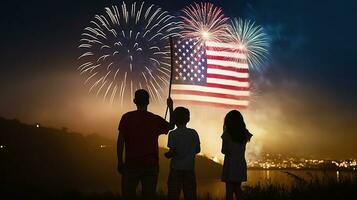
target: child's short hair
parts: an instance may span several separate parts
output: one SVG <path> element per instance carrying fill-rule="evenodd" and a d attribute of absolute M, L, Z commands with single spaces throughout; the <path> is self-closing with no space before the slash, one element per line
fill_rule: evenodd
<path fill-rule="evenodd" d="M 184 107 L 177 107 L 173 112 L 173 122 L 177 125 L 185 125 L 189 122 L 190 118 L 190 113 L 188 109 Z"/>

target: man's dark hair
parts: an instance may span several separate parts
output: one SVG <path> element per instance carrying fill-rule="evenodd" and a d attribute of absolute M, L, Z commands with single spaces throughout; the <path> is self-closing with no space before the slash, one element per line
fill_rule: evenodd
<path fill-rule="evenodd" d="M 135 92 L 134 103 L 138 106 L 144 106 L 149 104 L 149 94 L 146 90 L 142 89 L 140 89 Z"/>
<path fill-rule="evenodd" d="M 173 112 L 173 120 L 176 125 L 185 125 L 189 122 L 190 118 L 190 113 L 188 109 L 184 107 L 177 107 Z"/>

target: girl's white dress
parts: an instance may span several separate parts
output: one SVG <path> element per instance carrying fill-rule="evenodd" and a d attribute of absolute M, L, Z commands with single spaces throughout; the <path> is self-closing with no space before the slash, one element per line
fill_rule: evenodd
<path fill-rule="evenodd" d="M 224 159 L 223 169 L 221 179 L 225 182 L 242 182 L 247 181 L 247 166 L 245 158 L 245 155 L 246 143 L 242 144 L 243 143 L 234 142 L 231 137 L 229 133 L 225 132 L 221 135 L 222 141 L 222 153 L 224 153 L 225 154 Z"/>

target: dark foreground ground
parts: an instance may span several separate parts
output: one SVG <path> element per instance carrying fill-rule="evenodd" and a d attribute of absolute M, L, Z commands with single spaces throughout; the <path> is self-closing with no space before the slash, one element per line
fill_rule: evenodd
<path fill-rule="evenodd" d="M 248 186 L 243 188 L 244 192 L 244 199 L 255 200 L 327 200 L 331 199 L 335 200 L 356 199 L 357 195 L 357 181 L 349 181 L 337 183 L 336 181 L 324 182 L 313 181 L 308 183 L 304 182 L 300 182 L 297 180 L 297 185 L 289 189 L 277 185 L 253 186 L 254 187 Z M 121 198 L 119 194 L 108 192 L 84 194 L 75 190 L 59 193 L 48 191 L 44 191 L 40 189 L 27 189 L 21 191 L 21 193 L 15 190 L 12 193 L 11 190 L 7 190 L 7 192 L 2 194 L 2 199 L 68 199 L 91 200 L 120 200 Z M 206 200 L 211 199 L 217 199 L 210 197 L 209 192 L 207 195 L 198 197 L 198 199 Z M 166 199 L 166 194 L 159 192 L 159 199 Z M 138 198 L 142 200 L 146 198 Z"/>

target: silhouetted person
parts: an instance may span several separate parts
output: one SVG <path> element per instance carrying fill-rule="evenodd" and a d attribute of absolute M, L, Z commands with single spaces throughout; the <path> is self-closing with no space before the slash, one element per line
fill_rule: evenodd
<path fill-rule="evenodd" d="M 190 114 L 188 109 L 183 107 L 177 107 L 173 112 L 173 120 L 177 127 L 177 128 L 169 133 L 168 142 L 169 152 L 165 153 L 166 158 L 171 158 L 169 178 L 168 179 L 168 200 L 178 200 L 180 196 L 181 191 L 183 190 L 185 200 L 194 200 L 197 198 L 196 191 L 196 178 L 195 174 L 194 167 L 195 158 L 196 154 L 200 152 L 200 142 L 199 137 L 197 133 L 194 129 L 188 128 L 186 126 L 190 119 Z"/>
<path fill-rule="evenodd" d="M 221 137 L 222 139 L 222 147 L 221 151 L 224 155 L 224 161 L 222 175 L 222 180 L 226 185 L 226 200 L 233 200 L 233 195 L 234 193 L 237 199 L 241 199 L 242 197 L 241 183 L 247 180 L 247 166 L 245 158 L 245 154 L 246 144 L 251 139 L 252 135 L 246 128 L 243 117 L 240 112 L 236 110 L 231 110 L 233 111 L 228 112 L 224 120 L 223 133 Z"/>
<path fill-rule="evenodd" d="M 149 95 L 146 90 L 140 89 L 135 92 L 134 102 L 137 106 L 137 110 L 126 113 L 122 116 L 119 125 L 119 131 L 117 147 L 118 163 L 118 170 L 122 175 L 122 195 L 124 199 L 133 199 L 136 195 L 136 189 L 139 182 L 141 182 L 143 195 L 146 199 L 155 199 L 159 167 L 158 138 L 160 134 L 167 134 L 169 130 L 174 128 L 174 124 L 166 121 L 166 120 L 159 116 L 147 111 L 147 109 L 149 102 Z M 173 107 L 173 103 L 171 99 L 167 99 L 167 103 L 170 113 L 170 120 Z M 125 162 L 123 162 L 123 152 L 125 146 Z"/>

